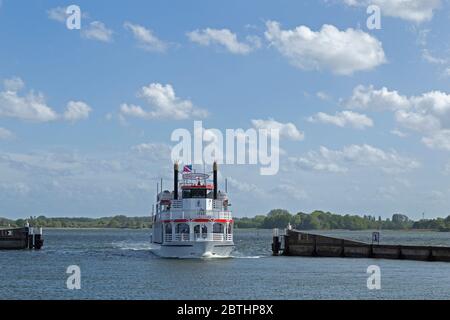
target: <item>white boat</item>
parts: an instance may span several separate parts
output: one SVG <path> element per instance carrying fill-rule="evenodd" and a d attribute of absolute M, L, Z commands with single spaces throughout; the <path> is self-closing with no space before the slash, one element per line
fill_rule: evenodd
<path fill-rule="evenodd" d="M 153 253 L 159 256 L 167 258 L 225 258 L 230 256 L 234 248 L 233 235 L 233 220 L 227 193 L 218 190 L 217 163 L 213 164 L 213 182 L 209 181 L 210 175 L 205 173 L 196 173 L 192 171 L 192 166 L 184 166 L 180 182 L 179 178 L 179 164 L 174 164 L 174 191 L 158 190 L 156 209 L 152 214 L 153 227 L 151 240 Z"/>

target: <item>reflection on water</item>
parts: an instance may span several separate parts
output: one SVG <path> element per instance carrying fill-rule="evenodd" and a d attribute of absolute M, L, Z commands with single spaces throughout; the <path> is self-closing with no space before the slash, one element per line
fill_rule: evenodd
<path fill-rule="evenodd" d="M 161 259 L 150 253 L 149 230 L 47 230 L 45 236 L 45 248 L 41 251 L 0 251 L 2 299 L 162 299 L 373 299 L 450 298 L 450 263 L 389 260 L 292 257 L 271 257 L 271 230 L 236 230 L 235 239 L 236 248 L 231 259 Z M 449 233 L 427 232 L 405 232 L 381 231 L 381 243 L 391 243 L 437 245 L 450 245 Z M 372 292 L 366 288 L 367 267 L 373 264 L 380 265 L 382 274 L 382 290 Z M 81 290 L 66 290 L 66 268 L 70 265 L 80 265 L 82 275 Z M 329 231 L 318 233 L 370 242 L 371 231 Z"/>

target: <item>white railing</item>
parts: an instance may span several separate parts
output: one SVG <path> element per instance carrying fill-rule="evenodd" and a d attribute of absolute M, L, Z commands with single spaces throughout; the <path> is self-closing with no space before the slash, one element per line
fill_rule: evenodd
<path fill-rule="evenodd" d="M 190 241 L 190 234 L 186 233 L 182 233 L 184 234 L 175 234 L 175 241 Z"/>
<path fill-rule="evenodd" d="M 203 218 L 212 219 L 221 219 L 232 220 L 232 213 L 225 211 L 217 212 L 219 211 L 191 210 L 176 210 L 171 212 L 165 212 L 161 213 L 161 220 L 187 219 Z"/>
<path fill-rule="evenodd" d="M 172 200 L 171 205 L 173 209 L 181 209 L 183 206 L 183 200 Z"/>
<path fill-rule="evenodd" d="M 212 240 L 215 241 L 224 241 L 224 234 L 213 233 L 212 236 Z"/>
<path fill-rule="evenodd" d="M 164 239 L 166 241 L 164 242 L 182 241 L 231 241 L 233 240 L 233 236 L 232 234 L 224 235 L 226 234 L 216 233 L 210 233 L 204 234 L 194 233 L 192 238 L 191 239 L 191 235 L 187 233 L 182 233 L 184 234 L 175 234 L 174 237 L 170 234 L 166 234 Z"/>

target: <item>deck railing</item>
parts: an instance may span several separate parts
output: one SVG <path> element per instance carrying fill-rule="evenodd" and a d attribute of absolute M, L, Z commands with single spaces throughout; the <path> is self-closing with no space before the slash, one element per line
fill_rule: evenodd
<path fill-rule="evenodd" d="M 233 236 L 232 234 L 210 233 L 204 234 L 196 233 L 192 234 L 191 238 L 191 234 L 185 233 L 181 233 L 183 234 L 175 234 L 173 238 L 171 234 L 166 234 L 164 240 L 165 238 L 165 242 L 182 241 L 231 241 L 233 240 Z"/>
<path fill-rule="evenodd" d="M 214 210 L 209 211 L 193 209 L 191 210 L 183 210 L 172 212 L 161 212 L 160 214 L 162 220 L 185 219 L 193 219 L 197 218 L 212 219 L 221 219 L 232 220 L 232 213 L 228 211 L 212 211 Z"/>

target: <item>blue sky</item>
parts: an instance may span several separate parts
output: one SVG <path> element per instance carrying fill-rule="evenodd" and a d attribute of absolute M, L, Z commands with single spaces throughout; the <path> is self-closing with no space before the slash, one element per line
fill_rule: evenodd
<path fill-rule="evenodd" d="M 450 62 L 449 3 L 442 0 L 370 1 L 381 8 L 381 30 L 369 30 L 366 25 L 366 0 L 292 1 L 78 1 L 17 1 L 2 0 L 0 9 L 0 216 L 15 218 L 31 215 L 66 216 L 144 215 L 150 212 L 156 181 L 162 176 L 170 185 L 170 135 L 177 127 L 192 130 L 194 120 L 202 119 L 206 128 L 252 128 L 255 120 L 262 120 L 266 127 L 294 125 L 296 136 L 288 133 L 282 136 L 281 168 L 277 176 L 260 176 L 258 166 L 223 166 L 223 177 L 229 177 L 230 192 L 236 216 L 252 216 L 280 206 L 295 212 L 319 209 L 342 213 L 371 214 L 387 217 L 400 211 L 413 218 L 447 216 L 450 191 Z M 62 9 L 72 4 L 79 5 L 83 14 L 81 30 L 67 30 Z M 155 97 L 165 96 L 172 91 L 176 97 L 163 103 Z"/>

